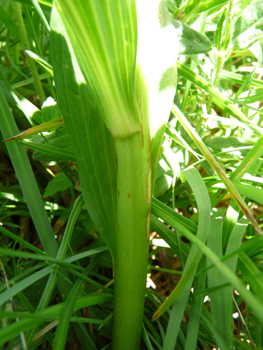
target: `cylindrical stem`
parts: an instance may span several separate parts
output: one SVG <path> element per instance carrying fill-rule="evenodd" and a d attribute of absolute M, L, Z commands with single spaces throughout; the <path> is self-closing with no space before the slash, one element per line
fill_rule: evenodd
<path fill-rule="evenodd" d="M 117 197 L 118 231 L 116 243 L 116 257 L 115 276 L 114 299 L 113 350 L 135 350 L 139 348 L 143 314 L 145 294 L 149 239 L 151 187 L 151 162 L 150 141 L 148 137 L 145 139 L 142 133 L 137 133 L 131 137 L 124 139 L 116 139 L 117 163 Z"/>

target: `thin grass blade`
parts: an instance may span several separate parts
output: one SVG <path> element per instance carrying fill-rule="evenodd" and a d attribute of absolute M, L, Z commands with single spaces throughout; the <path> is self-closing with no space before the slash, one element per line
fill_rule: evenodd
<path fill-rule="evenodd" d="M 197 233 L 196 237 L 205 243 L 209 232 L 210 224 L 210 219 L 211 205 L 209 196 L 205 185 L 202 178 L 198 172 L 195 168 L 191 168 L 183 172 L 182 175 L 187 180 L 191 187 L 195 196 L 198 208 L 198 226 Z M 180 296 L 186 285 L 189 287 L 191 286 L 197 266 L 202 256 L 202 252 L 196 247 L 192 246 L 184 269 L 183 274 L 179 282 L 174 290 L 166 300 L 153 315 L 153 319 L 155 319 L 168 309 L 174 301 Z M 190 291 L 190 288 L 189 289 L 188 295 Z M 186 290 L 184 294 L 186 294 Z M 186 298 L 185 304 L 187 300 Z"/>
<path fill-rule="evenodd" d="M 191 138 L 196 145 L 199 149 L 207 161 L 221 179 L 242 211 L 245 215 L 251 222 L 254 227 L 259 234 L 263 234 L 255 219 L 251 212 L 238 191 L 233 184 L 225 174 L 221 167 L 214 158 L 200 137 L 183 114 L 181 112 L 178 107 L 174 105 L 172 111 Z"/>

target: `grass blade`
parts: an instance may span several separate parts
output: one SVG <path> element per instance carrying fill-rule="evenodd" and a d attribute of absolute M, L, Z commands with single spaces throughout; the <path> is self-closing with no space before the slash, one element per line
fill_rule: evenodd
<path fill-rule="evenodd" d="M 216 172 L 223 182 L 242 211 L 245 215 L 251 222 L 254 227 L 259 234 L 263 234 L 255 219 L 251 212 L 238 191 L 233 184 L 225 174 L 222 169 L 214 158 L 197 133 L 186 118 L 174 104 L 172 111 L 178 119 L 184 128 L 210 165 Z"/>
<path fill-rule="evenodd" d="M 206 242 L 207 236 L 209 232 L 210 224 L 210 219 L 211 205 L 209 196 L 203 180 L 198 172 L 195 168 L 191 168 L 183 172 L 181 176 L 185 177 L 192 188 L 197 202 L 198 210 L 198 223 L 197 236 L 202 242 Z M 192 283 L 197 266 L 202 256 L 202 252 L 196 247 L 192 246 L 184 269 L 183 274 L 179 282 L 174 290 L 171 294 L 166 300 L 153 315 L 153 319 L 155 319 L 161 315 L 178 297 L 182 292 L 187 285 L 189 289 L 188 294 L 190 291 L 190 287 Z M 186 290 L 184 295 L 187 295 Z M 186 298 L 185 304 L 187 300 Z"/>
<path fill-rule="evenodd" d="M 23 193 L 30 212 L 38 233 L 41 242 L 45 251 L 51 256 L 56 256 L 57 250 L 57 244 L 55 240 L 54 235 L 44 208 L 43 202 L 38 189 L 35 178 L 24 147 L 16 142 L 8 143 L 6 145 L 21 187 Z M 10 138 L 14 135 L 18 134 L 18 130 L 16 126 L 7 103 L 4 97 L 2 90 L 0 88 L 0 112 L 1 116 L 0 121 L 0 127 L 4 138 L 6 139 Z"/>

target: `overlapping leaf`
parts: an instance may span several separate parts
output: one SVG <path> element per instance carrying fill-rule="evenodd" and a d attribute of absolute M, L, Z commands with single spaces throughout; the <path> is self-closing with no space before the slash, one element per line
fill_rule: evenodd
<path fill-rule="evenodd" d="M 120 0 L 100 2 L 101 1 L 63 0 L 56 0 L 55 2 L 61 15 L 82 72 L 86 80 L 89 84 L 96 98 L 102 116 L 108 128 L 115 137 L 124 138 L 140 131 L 141 124 L 135 97 L 135 87 L 134 83 L 135 73 L 135 67 L 137 44 L 137 28 L 135 0 L 124 1 Z"/>
<path fill-rule="evenodd" d="M 58 13 L 55 9 L 52 14 L 51 29 L 51 43 L 53 67 L 59 106 L 70 134 L 77 160 L 81 187 L 85 203 L 89 213 L 96 227 L 99 231 L 107 244 L 112 255 L 114 258 L 114 241 L 117 227 L 116 210 L 116 163 L 114 142 L 113 138 L 105 126 L 103 122 L 94 97 L 93 93 L 85 82 L 72 51 L 62 22 Z"/>

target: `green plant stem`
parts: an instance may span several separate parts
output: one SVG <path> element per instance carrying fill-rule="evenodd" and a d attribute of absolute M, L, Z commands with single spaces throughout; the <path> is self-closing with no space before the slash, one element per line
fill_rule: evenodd
<path fill-rule="evenodd" d="M 234 0 L 230 0 L 229 3 L 226 19 L 222 32 L 222 44 L 227 39 L 226 37 L 229 24 L 231 24 L 231 21 L 233 21 L 232 15 L 233 15 Z"/>
<path fill-rule="evenodd" d="M 138 133 L 126 139 L 116 139 L 117 165 L 117 200 L 118 230 L 116 244 L 116 257 L 114 299 L 113 350 L 134 350 L 139 348 L 143 314 L 145 294 L 149 239 L 150 215 L 151 185 L 151 163 L 150 140 L 141 133 Z"/>
<path fill-rule="evenodd" d="M 22 14 L 21 4 L 15 1 L 13 1 L 13 8 L 17 21 L 21 38 L 23 49 L 24 51 L 29 50 L 30 50 L 30 46 L 25 26 L 23 19 Z M 35 62 L 32 58 L 27 55 L 26 56 L 27 60 L 32 76 L 41 104 L 46 100 L 45 95 L 38 73 Z"/>
<path fill-rule="evenodd" d="M 218 86 L 220 79 L 220 74 L 226 60 L 231 51 L 231 50 L 226 51 L 224 47 L 224 42 L 226 39 L 227 31 L 228 27 L 231 22 L 232 18 L 233 8 L 234 3 L 233 0 L 230 0 L 226 20 L 222 30 L 222 41 L 220 46 L 220 50 L 217 54 L 216 60 L 217 58 L 215 77 L 213 86 L 216 88 Z M 209 112 L 213 98 L 214 97 L 210 96 L 207 105 L 207 109 Z"/>
<path fill-rule="evenodd" d="M 217 60 L 215 76 L 214 82 L 213 86 L 216 87 L 218 86 L 220 78 L 220 73 L 223 67 L 225 60 L 225 56 L 218 52 L 216 60 L 217 58 Z M 213 98 L 214 97 L 210 95 L 210 96 L 207 103 L 207 110 L 209 111 L 210 109 Z"/>

